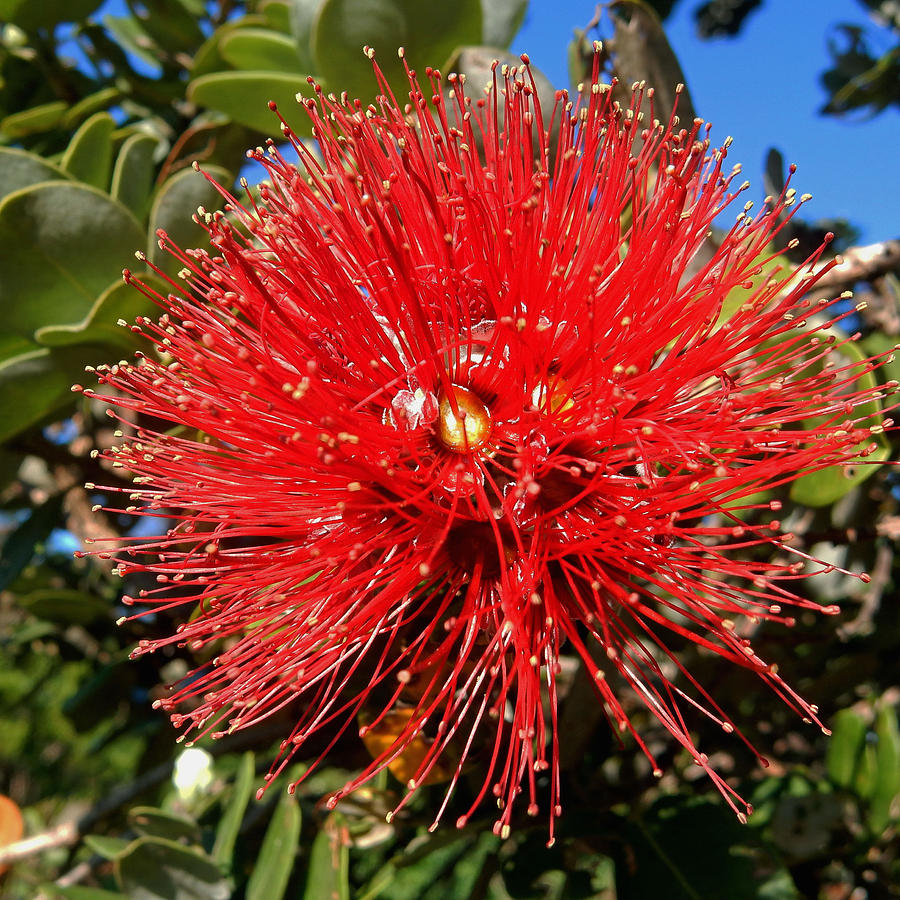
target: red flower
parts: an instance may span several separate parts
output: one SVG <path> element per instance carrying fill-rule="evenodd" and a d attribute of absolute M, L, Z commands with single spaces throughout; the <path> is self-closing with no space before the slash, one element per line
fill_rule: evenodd
<path fill-rule="evenodd" d="M 405 761 L 410 792 L 440 771 L 449 780 L 448 799 L 468 759 L 484 783 L 462 823 L 489 793 L 502 809 L 495 830 L 507 833 L 515 799 L 524 790 L 529 815 L 548 797 L 550 823 L 560 812 L 557 683 L 563 646 L 587 666 L 610 720 L 654 759 L 629 720 L 619 687 L 631 689 L 714 781 L 736 812 L 743 802 L 693 743 L 688 718 L 699 710 L 733 733 L 731 718 L 681 663 L 669 645 L 691 642 L 753 672 L 800 714 L 818 722 L 815 712 L 734 629 L 736 615 L 792 623 L 787 607 L 820 608 L 787 587 L 819 566 L 788 545 L 758 492 L 866 453 L 876 389 L 858 389 L 858 376 L 879 364 L 850 365 L 833 351 L 841 344 L 809 315 L 810 268 L 764 274 L 761 265 L 794 192 L 788 191 L 751 216 L 748 203 L 707 262 L 697 262 L 717 215 L 745 189 L 701 122 L 661 125 L 615 103 L 597 77 L 577 103 L 560 91 L 553 112 L 542 111 L 526 64 L 496 73 L 492 91 L 473 101 L 454 75 L 444 98 L 439 73 L 427 69 L 427 90 L 410 74 L 410 104 L 403 109 L 390 95 L 373 105 L 320 96 L 309 104 L 321 158 L 283 128 L 303 164 L 300 171 L 273 146 L 253 154 L 271 178 L 256 201 L 227 197 L 227 212 L 202 217 L 216 255 L 168 246 L 183 261 L 192 293 L 157 298 L 166 311 L 159 322 L 138 321 L 155 346 L 135 363 L 98 369 L 100 381 L 118 390 L 108 401 L 147 422 L 109 456 L 136 475 L 135 514 L 175 520 L 164 537 L 136 540 L 122 557 L 121 573 L 153 573 L 161 586 L 140 595 L 151 610 L 200 608 L 166 640 L 141 643 L 137 655 L 170 643 L 196 650 L 215 641 L 220 655 L 159 705 L 194 736 L 249 727 L 297 700 L 302 711 L 274 771 L 321 728 L 338 737 L 350 726 L 371 738 L 386 721 L 394 731 L 369 767 L 343 789 L 350 792 L 391 762 Z M 739 289 L 746 299 L 730 316 L 722 311 Z"/>

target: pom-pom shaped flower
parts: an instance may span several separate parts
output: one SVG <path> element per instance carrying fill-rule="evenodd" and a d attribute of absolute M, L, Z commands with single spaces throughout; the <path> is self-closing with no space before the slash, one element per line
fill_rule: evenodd
<path fill-rule="evenodd" d="M 719 242 L 708 244 L 713 221 L 745 188 L 702 122 L 648 121 L 639 95 L 624 109 L 596 76 L 576 100 L 559 91 L 553 110 L 541 110 L 526 58 L 524 66 L 496 69 L 491 88 L 470 98 L 459 78 L 427 70 L 424 88 L 411 71 L 409 100 L 399 104 L 387 88 L 373 106 L 321 95 L 307 103 L 318 143 L 315 152 L 283 128 L 302 165 L 289 162 L 273 144 L 251 154 L 269 173 L 255 198 L 226 197 L 225 211 L 200 217 L 214 251 L 180 251 L 189 290 L 155 297 L 166 310 L 159 321 L 138 320 L 153 346 L 134 363 L 99 368 L 102 395 L 138 426 L 108 457 L 135 474 L 134 514 L 171 520 L 164 536 L 133 540 L 121 554 L 121 574 L 153 573 L 159 586 L 127 601 L 158 610 L 184 607 L 186 620 L 170 638 L 140 644 L 136 654 L 174 643 L 195 650 L 214 642 L 219 654 L 158 705 L 194 736 L 251 727 L 291 703 L 299 717 L 274 771 L 321 728 L 334 738 L 358 729 L 377 756 L 345 791 L 403 759 L 410 792 L 440 774 L 451 795 L 468 761 L 482 786 L 459 824 L 489 795 L 501 810 L 495 830 L 506 834 L 518 794 L 527 813 L 560 813 L 558 684 L 561 651 L 581 660 L 612 723 L 652 757 L 623 706 L 622 689 L 632 689 L 740 813 L 744 803 L 713 769 L 690 735 L 689 716 L 701 712 L 732 733 L 738 726 L 678 659 L 675 648 L 689 642 L 753 672 L 805 718 L 817 715 L 734 628 L 738 615 L 790 623 L 790 607 L 818 608 L 789 586 L 822 566 L 785 546 L 774 503 L 759 494 L 817 469 L 855 461 L 871 450 L 877 389 L 860 376 L 879 362 L 850 363 L 820 312 L 805 300 L 820 252 L 799 272 L 773 267 L 768 251 L 794 197 L 788 190 L 753 214 L 748 202 Z"/>

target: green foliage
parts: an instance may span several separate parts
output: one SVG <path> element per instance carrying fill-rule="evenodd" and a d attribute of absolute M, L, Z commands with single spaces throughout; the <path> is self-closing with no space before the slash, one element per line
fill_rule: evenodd
<path fill-rule="evenodd" d="M 265 833 L 253 872 L 248 881 L 246 892 L 247 900 L 281 900 L 285 895 L 297 852 L 301 825 L 301 812 L 297 797 L 285 791 L 281 795 Z"/>

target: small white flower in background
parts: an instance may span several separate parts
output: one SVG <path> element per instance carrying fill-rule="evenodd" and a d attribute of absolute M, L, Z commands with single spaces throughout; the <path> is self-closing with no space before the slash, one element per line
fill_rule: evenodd
<path fill-rule="evenodd" d="M 213 781 L 213 758 L 211 754 L 201 748 L 186 748 L 178 756 L 175 762 L 172 778 L 173 784 L 181 800 L 187 803 L 208 790 Z"/>

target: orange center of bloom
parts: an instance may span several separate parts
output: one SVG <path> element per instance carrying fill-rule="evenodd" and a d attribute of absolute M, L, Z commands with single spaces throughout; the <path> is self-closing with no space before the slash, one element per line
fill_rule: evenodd
<path fill-rule="evenodd" d="M 437 432 L 440 441 L 445 447 L 454 452 L 463 453 L 475 450 L 483 446 L 489 440 L 492 430 L 492 418 L 487 406 L 472 392 L 466 388 L 453 385 L 450 394 L 442 392 L 439 398 L 439 408 Z"/>

